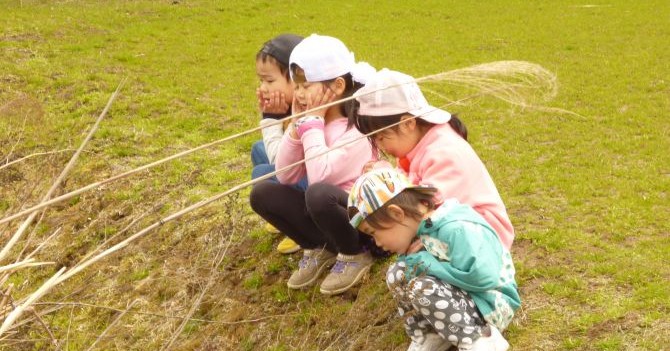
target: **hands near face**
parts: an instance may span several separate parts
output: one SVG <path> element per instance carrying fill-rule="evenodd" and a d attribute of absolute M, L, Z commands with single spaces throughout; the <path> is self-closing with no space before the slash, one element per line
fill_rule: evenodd
<path fill-rule="evenodd" d="M 406 254 L 410 254 L 415 253 L 419 251 L 423 248 L 423 244 L 421 240 L 417 238 L 417 239 L 412 242 L 407 250 Z"/>
<path fill-rule="evenodd" d="M 330 103 L 336 100 L 336 95 L 334 91 L 322 85 L 322 89 L 318 89 L 318 87 L 314 87 L 306 88 L 302 94 L 295 94 L 292 106 L 293 108 L 293 114 L 301 113 Z M 328 107 L 323 108 L 308 112 L 308 115 L 313 116 L 325 117 Z M 321 83 L 311 83 L 314 84 L 323 84 Z"/>
<path fill-rule="evenodd" d="M 290 105 L 286 102 L 286 94 L 279 92 L 274 92 L 267 94 L 264 99 L 259 87 L 257 88 L 256 93 L 258 101 L 258 105 L 260 110 L 263 114 L 278 115 L 278 116 L 288 114 Z"/>
<path fill-rule="evenodd" d="M 310 111 L 296 120 L 290 133 L 294 139 L 300 139 L 304 133 L 308 130 L 316 128 L 323 129 L 325 122 L 325 118 L 328 107 L 318 109 L 314 109 L 327 104 L 336 100 L 336 93 L 322 85 L 322 89 L 318 89 L 318 86 L 314 85 L 304 89 L 301 94 L 295 94 L 292 106 L 294 115 Z"/>

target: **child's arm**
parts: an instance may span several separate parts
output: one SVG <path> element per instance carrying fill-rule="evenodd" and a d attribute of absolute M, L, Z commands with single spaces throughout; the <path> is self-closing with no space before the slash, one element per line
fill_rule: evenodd
<path fill-rule="evenodd" d="M 276 158 L 284 131 L 283 124 L 276 121 L 290 115 L 290 105 L 285 102 L 285 97 L 283 93 L 275 92 L 270 94 L 267 102 L 263 97 L 259 88 L 256 92 L 259 109 L 262 114 L 262 118 L 260 122 L 261 127 L 265 127 L 262 130 L 263 143 L 270 163 L 275 164 Z"/>
<path fill-rule="evenodd" d="M 306 169 L 309 183 L 322 182 L 327 182 L 333 184 L 339 184 L 358 177 L 366 163 L 373 158 L 372 150 L 369 143 L 366 138 L 361 138 L 361 134 L 355 128 L 351 128 L 331 146 L 335 149 L 323 155 L 317 157 L 306 162 Z M 326 144 L 323 131 L 319 130 L 311 130 L 302 135 L 302 141 L 306 158 L 321 154 L 330 149 Z M 352 142 L 355 138 L 360 138 L 359 140 Z M 337 146 L 345 145 L 341 147 Z"/>
<path fill-rule="evenodd" d="M 280 142 L 275 165 L 276 170 L 280 170 L 282 168 L 304 159 L 305 155 L 303 149 L 302 142 L 291 137 L 290 132 L 293 127 L 289 127 L 285 132 Z M 300 164 L 276 175 L 280 183 L 285 184 L 295 184 L 306 175 L 305 165 L 304 164 Z"/>
<path fill-rule="evenodd" d="M 261 126 L 270 125 L 270 126 L 262 128 L 263 141 L 268 158 L 270 163 L 273 164 L 276 162 L 276 159 L 283 134 L 282 123 L 271 125 L 272 123 L 277 123 L 277 120 L 273 119 L 265 118 L 260 121 Z"/>

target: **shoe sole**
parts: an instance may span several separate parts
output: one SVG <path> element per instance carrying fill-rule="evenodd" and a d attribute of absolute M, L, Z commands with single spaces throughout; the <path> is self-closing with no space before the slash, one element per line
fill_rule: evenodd
<path fill-rule="evenodd" d="M 304 283 L 297 285 L 292 284 L 289 282 L 287 282 L 287 286 L 292 289 L 298 289 L 311 285 L 320 277 L 324 270 L 336 262 L 336 257 L 333 257 L 333 258 L 326 260 L 317 271 L 317 272 L 312 279 Z"/>
<path fill-rule="evenodd" d="M 295 245 L 295 246 L 288 249 L 281 249 L 278 247 L 277 246 L 277 251 L 282 254 L 291 254 L 299 251 L 302 248 L 298 245 Z"/>
<path fill-rule="evenodd" d="M 330 296 L 340 294 L 346 291 L 358 283 L 359 283 L 363 276 L 370 270 L 371 266 L 372 265 L 369 265 L 361 270 L 356 276 L 352 283 L 346 286 L 335 290 L 325 290 L 322 288 L 320 288 L 320 292 L 323 294 Z"/>

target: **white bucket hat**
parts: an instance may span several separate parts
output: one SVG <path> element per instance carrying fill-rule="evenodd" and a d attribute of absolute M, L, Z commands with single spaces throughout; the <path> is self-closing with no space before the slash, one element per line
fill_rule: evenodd
<path fill-rule="evenodd" d="M 438 124 L 448 123 L 451 118 L 451 114 L 446 111 L 430 105 L 422 93 L 414 78 L 401 72 L 394 71 L 384 68 L 369 78 L 365 86 L 360 89 L 355 93 L 356 99 L 360 105 L 358 112 L 359 115 L 368 116 L 387 116 L 408 113 L 431 123 Z"/>

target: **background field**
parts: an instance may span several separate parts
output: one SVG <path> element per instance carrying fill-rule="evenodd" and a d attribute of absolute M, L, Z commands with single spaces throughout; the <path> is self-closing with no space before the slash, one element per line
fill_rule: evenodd
<path fill-rule="evenodd" d="M 521 1 L 458 2 L 454 1 L 318 1 L 0 1 L 0 166 L 32 154 L 49 152 L 0 169 L 0 218 L 39 201 L 85 136 L 119 82 L 128 76 L 124 89 L 60 192 L 66 192 L 167 156 L 256 126 L 254 55 L 265 40 L 281 32 L 328 34 L 342 39 L 360 60 L 421 76 L 496 60 L 523 60 L 537 63 L 557 74 L 560 85 L 558 96 L 547 105 L 575 112 L 571 114 L 519 109 L 484 97 L 448 109 L 459 114 L 470 129 L 472 143 L 495 180 L 518 232 L 513 251 L 524 305 L 506 335 L 515 350 L 670 350 L 670 116 L 670 1 L 633 2 Z M 378 262 L 363 285 L 340 297 L 324 297 L 317 290 L 289 291 L 284 284 L 300 255 L 280 256 L 273 249 L 280 237 L 263 232 L 261 221 L 250 211 L 246 189 L 164 226 L 54 289 L 34 306 L 41 323 L 30 313 L 0 343 L 1 350 L 85 350 L 97 339 L 98 350 L 404 350 L 408 343 L 382 279 L 388 262 Z M 249 147 L 261 134 L 254 133 L 110 184 L 50 208 L 13 251 L 11 261 L 31 251 L 57 231 L 35 258 L 55 265 L 18 271 L 2 284 L 3 292 L 12 284 L 11 299 L 19 302 L 62 266 L 70 267 L 109 238 L 116 243 L 160 218 L 247 180 L 250 172 Z M 429 100 L 442 105 L 470 93 L 441 84 L 431 84 Z M 22 221 L 0 225 L 0 243 L 4 244 Z"/>

